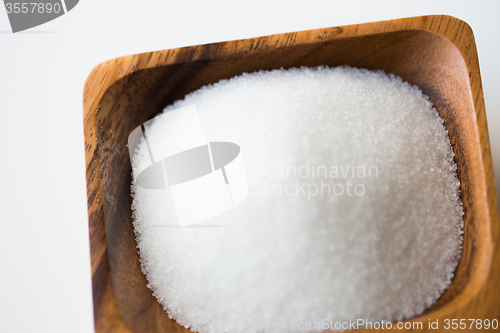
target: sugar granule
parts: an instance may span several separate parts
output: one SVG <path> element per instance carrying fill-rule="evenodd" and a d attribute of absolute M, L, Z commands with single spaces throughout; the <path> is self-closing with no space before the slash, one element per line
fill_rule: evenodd
<path fill-rule="evenodd" d="M 385 72 L 343 67 L 319 67 L 268 71 L 246 74 L 203 87 L 164 109 L 164 113 L 191 104 L 196 105 L 206 140 L 234 142 L 240 146 L 247 170 L 249 193 L 241 205 L 206 222 L 220 228 L 168 228 L 161 225 L 176 223 L 176 214 L 168 190 L 147 190 L 132 184 L 134 225 L 143 271 L 154 295 L 170 316 L 180 324 L 202 333 L 243 332 L 288 332 L 303 323 L 320 322 L 324 319 L 335 322 L 363 319 L 371 321 L 397 321 L 420 314 L 434 303 L 450 284 L 461 253 L 463 213 L 453 151 L 443 122 L 429 100 L 419 88 Z M 348 182 L 358 185 L 358 194 L 351 192 L 319 194 L 303 193 L 305 189 Z M 132 168 L 141 169 L 150 162 L 146 145 L 142 142 L 133 158 Z M 154 122 L 149 129 L 162 145 L 162 122 Z M 373 172 L 364 176 L 353 173 L 370 167 Z M 301 167 L 309 172 L 304 178 L 296 172 Z"/>

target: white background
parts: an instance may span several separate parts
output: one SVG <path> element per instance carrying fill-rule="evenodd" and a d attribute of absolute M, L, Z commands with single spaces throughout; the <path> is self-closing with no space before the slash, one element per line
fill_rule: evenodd
<path fill-rule="evenodd" d="M 0 6 L 0 169 L 2 177 L 0 181 L 0 332 L 93 332 L 90 266 L 88 238 L 82 109 L 82 92 L 85 79 L 94 66 L 108 59 L 137 53 L 192 45 L 310 29 L 430 14 L 448 14 L 467 21 L 474 30 L 479 56 L 497 183 L 500 184 L 500 47 L 498 42 L 500 1 L 344 1 L 340 2 L 328 1 L 170 1 L 82 0 L 75 8 L 62 17 L 23 33 L 12 34 L 4 6 Z"/>

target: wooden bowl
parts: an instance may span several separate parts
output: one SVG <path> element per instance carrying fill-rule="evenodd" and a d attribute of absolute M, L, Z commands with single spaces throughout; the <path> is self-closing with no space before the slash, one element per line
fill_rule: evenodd
<path fill-rule="evenodd" d="M 498 228 L 498 213 L 477 53 L 472 30 L 465 22 L 449 16 L 426 16 L 381 22 L 313 30 L 160 51 L 117 58 L 98 65 L 87 78 L 84 91 L 84 123 L 94 314 L 96 332 L 190 332 L 169 318 L 146 286 L 147 282 L 141 271 L 132 224 L 130 187 L 131 177 L 127 138 L 132 130 L 158 113 L 168 104 L 205 85 L 248 72 L 300 66 L 343 65 L 384 70 L 420 87 L 429 96 L 445 122 L 456 157 L 465 217 L 463 252 L 451 286 L 433 307 L 412 321 L 422 321 L 426 328 L 428 319 L 444 318 L 475 297 L 487 279 Z M 487 289 L 499 296 L 499 287 Z M 495 274 L 500 275 L 495 259 Z M 484 297 L 489 305 L 496 304 Z"/>

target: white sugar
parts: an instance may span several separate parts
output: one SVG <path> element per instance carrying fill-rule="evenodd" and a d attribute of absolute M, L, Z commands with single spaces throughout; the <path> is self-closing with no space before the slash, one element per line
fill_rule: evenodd
<path fill-rule="evenodd" d="M 134 221 L 142 267 L 154 295 L 172 318 L 182 325 L 202 333 L 290 332 L 324 320 L 335 322 L 364 319 L 375 322 L 400 320 L 418 315 L 435 302 L 450 284 L 461 252 L 463 213 L 452 149 L 442 120 L 421 90 L 398 77 L 380 72 L 345 67 L 331 68 L 320 67 L 269 71 L 246 74 L 199 89 L 166 108 L 165 112 L 189 105 L 196 105 L 206 140 L 238 143 L 246 168 L 249 194 L 241 204 L 205 223 L 225 227 L 207 228 L 181 228 L 158 226 L 177 223 L 176 211 L 168 190 L 146 190 L 132 184 Z M 150 162 L 146 144 L 141 142 L 133 159 L 133 168 L 143 170 Z M 147 130 L 161 140 L 165 125 L 157 121 Z M 336 193 L 313 193 L 325 183 L 336 189 Z M 348 195 L 348 181 L 352 184 Z"/>

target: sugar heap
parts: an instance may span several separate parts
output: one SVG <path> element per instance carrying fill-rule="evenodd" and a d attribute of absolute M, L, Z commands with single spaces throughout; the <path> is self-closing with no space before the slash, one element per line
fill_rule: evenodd
<path fill-rule="evenodd" d="M 161 227 L 176 221 L 176 213 L 168 190 L 148 190 L 132 184 L 134 223 L 143 271 L 154 295 L 172 318 L 182 325 L 200 333 L 320 331 L 324 328 L 310 323 L 366 319 L 374 322 L 403 320 L 421 313 L 435 302 L 450 284 L 461 252 L 463 213 L 455 164 L 448 134 L 439 115 L 419 88 L 383 72 L 345 67 L 330 68 L 319 67 L 268 71 L 245 74 L 204 87 L 165 108 L 164 112 L 195 104 L 207 141 L 224 141 L 239 144 L 246 168 L 249 192 L 245 200 L 235 208 L 204 222 L 224 227 L 186 228 Z M 143 141 L 134 154 L 132 165 L 136 169 L 150 162 L 146 145 Z M 161 123 L 154 121 L 147 130 L 160 138 L 164 130 Z"/>

